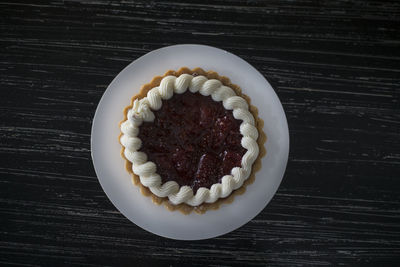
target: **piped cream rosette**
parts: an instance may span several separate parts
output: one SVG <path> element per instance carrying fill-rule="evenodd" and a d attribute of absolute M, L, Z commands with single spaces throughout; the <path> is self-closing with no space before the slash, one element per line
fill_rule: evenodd
<path fill-rule="evenodd" d="M 259 148 L 257 143 L 258 133 L 253 115 L 249 112 L 249 108 L 248 104 L 244 98 L 237 96 L 235 92 L 229 87 L 223 85 L 219 80 L 213 79 L 208 79 L 203 76 L 194 76 L 187 74 L 183 74 L 178 77 L 172 76 L 166 76 L 161 81 L 160 86 L 152 88 L 144 98 L 134 101 L 133 108 L 128 111 L 127 120 L 121 124 L 122 135 L 120 139 L 122 145 L 125 147 L 124 152 L 125 158 L 132 163 L 132 170 L 134 174 L 138 175 L 142 184 L 150 189 L 152 193 L 159 197 L 166 197 L 175 205 L 185 203 L 191 206 L 198 206 L 204 203 L 213 203 L 219 199 L 227 197 L 235 190 L 241 187 L 246 179 L 250 176 L 252 166 L 259 153 Z M 169 181 L 163 184 L 160 176 L 157 172 L 157 167 L 155 163 L 147 160 L 147 155 L 143 152 L 137 151 L 141 148 L 142 142 L 138 137 L 140 126 L 143 121 L 148 122 L 154 121 L 155 117 L 153 111 L 159 110 L 162 105 L 162 100 L 167 100 L 171 98 L 174 93 L 181 94 L 188 90 L 193 93 L 199 92 L 202 96 L 211 96 L 214 101 L 222 101 L 224 108 L 228 110 L 232 110 L 234 118 L 242 121 L 240 128 L 240 133 L 242 134 L 241 145 L 247 150 L 242 158 L 241 167 L 235 167 L 231 170 L 231 174 L 223 176 L 221 182 L 212 185 L 210 189 L 203 187 L 199 188 L 195 194 L 189 186 L 180 186 L 174 181 Z"/>

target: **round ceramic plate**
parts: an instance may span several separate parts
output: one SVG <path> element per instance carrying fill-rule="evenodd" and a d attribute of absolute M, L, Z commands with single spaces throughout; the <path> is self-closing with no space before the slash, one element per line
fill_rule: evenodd
<path fill-rule="evenodd" d="M 131 221 L 145 230 L 164 237 L 183 240 L 197 240 L 210 238 L 222 235 L 237 229 L 248 222 L 263 210 L 275 193 L 282 179 L 287 163 L 289 147 L 289 136 L 287 123 L 283 108 L 277 96 L 271 86 L 259 72 L 244 60 L 226 51 L 203 45 L 175 45 L 153 51 L 141 57 L 130 64 L 112 81 L 99 102 L 93 121 L 91 137 L 91 150 L 94 167 L 100 183 L 105 193 L 118 210 Z M 118 141 L 120 130 L 118 124 L 123 118 L 123 109 L 130 104 L 131 97 L 138 93 L 141 86 L 151 81 L 154 76 L 162 75 L 168 70 L 177 70 L 182 67 L 194 68 L 200 67 L 206 70 L 212 70 L 230 78 L 233 83 L 239 85 L 245 93 L 251 98 L 252 104 L 259 108 L 259 117 L 265 121 L 264 130 L 267 136 L 266 149 L 268 154 L 262 158 L 262 169 L 256 173 L 255 182 L 248 186 L 245 194 L 235 197 L 234 203 L 222 205 L 218 210 L 211 210 L 201 215 L 194 213 L 184 215 L 177 211 L 172 212 L 151 202 L 151 198 L 143 196 L 140 192 L 138 187 L 133 185 L 131 178 L 125 169 L 123 160 L 120 155 L 121 146 Z"/>

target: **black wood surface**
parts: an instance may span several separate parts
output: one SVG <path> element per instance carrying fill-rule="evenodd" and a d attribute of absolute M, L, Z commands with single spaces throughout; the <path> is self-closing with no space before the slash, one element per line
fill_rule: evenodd
<path fill-rule="evenodd" d="M 396 1 L 218 1 L 198 0 L 191 3 L 180 1 L 115 3 L 108 1 L 0 2 L 0 160 L 1 193 L 0 198 L 0 265 L 19 264 L 27 266 L 48 265 L 90 266 L 95 265 L 211 265 L 217 266 L 268 265 L 286 266 L 319 265 L 347 265 L 400 266 L 400 111 L 399 107 L 400 47 L 400 3 Z M 291 144 L 289 162 L 284 179 L 277 193 L 266 209 L 253 220 L 238 230 L 218 238 L 194 242 L 175 241 L 159 237 L 140 229 L 120 214 L 107 198 L 97 180 L 90 157 L 90 136 L 91 124 L 97 104 L 109 83 L 128 63 L 154 49 L 178 43 L 196 43 L 212 45 L 233 52 L 255 66 L 271 83 L 283 103 L 289 123 Z"/>

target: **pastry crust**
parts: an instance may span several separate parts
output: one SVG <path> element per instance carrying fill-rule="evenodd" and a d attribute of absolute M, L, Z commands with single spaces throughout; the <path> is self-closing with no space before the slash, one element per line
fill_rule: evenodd
<path fill-rule="evenodd" d="M 133 173 L 132 168 L 132 164 L 124 155 L 125 147 L 121 145 L 121 155 L 125 162 L 125 168 L 131 175 L 133 184 L 140 187 L 141 193 L 145 196 L 151 197 L 153 202 L 159 205 L 164 205 L 168 210 L 173 211 L 178 210 L 184 214 L 189 214 L 193 211 L 199 214 L 203 214 L 208 210 L 216 210 L 223 204 L 232 203 L 236 195 L 240 195 L 245 192 L 248 185 L 254 182 L 256 172 L 261 169 L 261 158 L 266 154 L 265 143 L 267 139 L 266 135 L 263 131 L 263 127 L 264 123 L 262 119 L 258 117 L 258 110 L 255 106 L 251 105 L 251 100 L 247 95 L 243 94 L 239 86 L 232 84 L 228 78 L 224 76 L 219 76 L 215 71 L 207 71 L 207 72 L 200 68 L 195 68 L 191 70 L 185 67 L 183 67 L 177 71 L 169 70 L 162 76 L 157 76 L 153 78 L 151 82 L 142 86 L 139 93 L 132 97 L 130 105 L 126 107 L 123 112 L 125 118 L 120 122 L 119 127 L 125 121 L 127 120 L 127 113 L 133 106 L 134 100 L 146 97 L 148 91 L 155 87 L 159 86 L 162 79 L 167 76 L 172 75 L 177 77 L 183 74 L 192 74 L 202 75 L 210 79 L 216 79 L 221 81 L 223 85 L 230 87 L 234 90 L 237 95 L 245 99 L 249 105 L 249 110 L 254 117 L 257 130 L 258 130 L 259 134 L 257 141 L 259 148 L 259 155 L 253 164 L 251 173 L 249 177 L 239 189 L 233 191 L 228 197 L 219 199 L 213 203 L 204 203 L 195 207 L 188 205 L 184 203 L 177 205 L 172 204 L 166 196 L 162 198 L 155 195 L 146 187 L 142 185 L 138 176 Z M 122 135 L 122 131 L 118 138 L 119 142 Z"/>

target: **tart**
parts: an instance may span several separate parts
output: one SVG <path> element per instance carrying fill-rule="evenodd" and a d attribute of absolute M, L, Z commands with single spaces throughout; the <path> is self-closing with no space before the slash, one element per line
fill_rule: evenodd
<path fill-rule="evenodd" d="M 154 203 L 164 203 L 169 210 L 177 209 L 186 214 L 193 210 L 203 214 L 208 208 L 217 209 L 221 203 L 233 201 L 234 195 L 244 192 L 246 185 L 254 181 L 254 172 L 260 168 L 260 159 L 265 153 L 264 145 L 266 138 L 262 130 L 263 123 L 257 116 L 257 109 L 250 105 L 250 99 L 241 93 L 241 89 L 230 83 L 229 79 L 220 76 L 214 72 L 205 72 L 199 68 L 192 70 L 182 68 L 176 72 L 170 70 L 162 77 L 155 77 L 152 82 L 142 87 L 140 93 L 132 98 L 132 104 L 124 109 L 124 119 L 120 124 L 121 133 L 119 139 L 122 146 L 121 154 L 126 161 L 126 168 L 132 175 L 134 183 L 140 186 L 142 194 L 152 196 Z"/>

